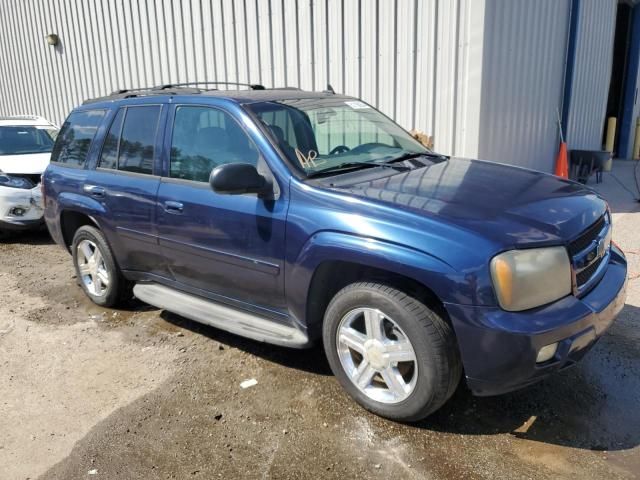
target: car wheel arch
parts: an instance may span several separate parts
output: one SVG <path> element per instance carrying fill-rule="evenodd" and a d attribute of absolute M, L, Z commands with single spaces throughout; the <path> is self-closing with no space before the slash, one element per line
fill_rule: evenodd
<path fill-rule="evenodd" d="M 448 322 L 452 323 L 443 302 L 433 289 L 416 279 L 396 272 L 359 263 L 341 260 L 325 260 L 318 265 L 312 275 L 306 298 L 305 320 L 309 334 L 315 338 L 321 331 L 324 314 L 332 298 L 342 289 L 348 285 L 358 282 L 377 282 L 399 290 L 423 302 L 439 314 Z"/>
<path fill-rule="evenodd" d="M 60 227 L 66 248 L 70 251 L 70 247 L 73 241 L 74 236 L 78 229 L 86 225 L 90 225 L 100 229 L 101 228 L 96 219 L 90 215 L 86 214 L 86 213 L 74 210 L 64 210 L 60 212 Z"/>

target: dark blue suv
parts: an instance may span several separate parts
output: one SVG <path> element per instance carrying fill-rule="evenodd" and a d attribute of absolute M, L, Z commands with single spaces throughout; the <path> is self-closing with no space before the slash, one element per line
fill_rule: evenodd
<path fill-rule="evenodd" d="M 475 395 L 492 395 L 523 387 L 578 361 L 607 329 L 625 302 L 626 260 L 611 239 L 611 216 L 605 201 L 583 185 L 534 171 L 499 164 L 447 157 L 428 150 L 390 119 L 358 99 L 327 92 L 253 88 L 229 91 L 171 85 L 143 90 L 119 91 L 108 97 L 88 101 L 70 113 L 55 143 L 51 164 L 44 175 L 45 218 L 53 238 L 72 254 L 80 285 L 94 302 L 107 308 L 132 297 L 197 321 L 263 342 L 301 348 L 322 340 L 331 368 L 344 388 L 365 408 L 391 419 L 410 421 L 422 418 L 444 405 L 463 377 Z"/>

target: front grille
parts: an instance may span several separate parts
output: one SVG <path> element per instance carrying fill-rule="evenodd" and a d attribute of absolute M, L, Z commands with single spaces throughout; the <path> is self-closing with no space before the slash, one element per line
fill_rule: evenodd
<path fill-rule="evenodd" d="M 585 285 L 592 277 L 596 272 L 598 268 L 604 259 L 606 257 L 604 256 L 598 259 L 593 263 L 583 270 L 576 275 L 576 283 L 578 287 Z"/>
<path fill-rule="evenodd" d="M 569 244 L 568 248 L 570 256 L 574 256 L 582 251 L 590 245 L 592 241 L 596 239 L 604 227 L 606 222 L 605 220 L 605 216 L 602 216 L 590 227 L 575 240 Z"/>
<path fill-rule="evenodd" d="M 586 292 L 595 281 L 594 277 L 597 275 L 604 261 L 608 261 L 608 245 L 603 245 L 603 242 L 608 238 L 610 226 L 605 214 L 589 227 L 577 238 L 568 245 L 568 251 L 571 257 L 573 268 L 575 272 L 575 284 L 574 288 L 576 294 L 582 294 Z"/>

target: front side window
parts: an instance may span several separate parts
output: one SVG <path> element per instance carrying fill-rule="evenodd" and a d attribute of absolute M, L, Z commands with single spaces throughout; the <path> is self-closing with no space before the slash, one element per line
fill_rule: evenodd
<path fill-rule="evenodd" d="M 120 109 L 116 115 L 108 131 L 102 150 L 99 167 L 137 173 L 153 174 L 154 149 L 161 107 L 157 105 L 145 106 L 125 107 Z"/>
<path fill-rule="evenodd" d="M 52 136 L 54 131 L 51 127 L 29 126 L 0 126 L 0 155 L 14 155 L 44 153 L 51 152 L 54 144 L 54 136 Z"/>
<path fill-rule="evenodd" d="M 363 102 L 353 99 L 324 97 L 319 98 L 297 99 L 254 103 L 245 106 L 259 118 L 274 141 L 293 164 L 299 166 L 308 176 L 326 169 L 331 170 L 343 164 L 376 163 L 391 161 L 404 155 L 430 152 L 389 118 Z"/>
<path fill-rule="evenodd" d="M 51 156 L 51 161 L 74 166 L 83 166 L 86 160 L 89 148 L 97 130 L 105 116 L 106 110 L 87 110 L 73 113 L 67 118 L 58 135 Z"/>
<path fill-rule="evenodd" d="M 178 106 L 176 109 L 173 129 L 170 162 L 170 177 L 201 182 L 208 182 L 212 170 L 217 166 L 228 163 L 248 163 L 256 165 L 258 160 L 258 152 L 255 146 L 241 127 L 229 114 L 216 108 L 199 106 Z"/>

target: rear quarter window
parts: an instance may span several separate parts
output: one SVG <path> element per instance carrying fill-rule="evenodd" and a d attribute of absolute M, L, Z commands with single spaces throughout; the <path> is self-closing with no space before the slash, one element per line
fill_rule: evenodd
<path fill-rule="evenodd" d="M 97 130 L 105 116 L 106 110 L 89 110 L 87 111 L 75 112 L 70 115 L 63 125 L 59 133 L 54 147 L 52 152 L 51 161 L 72 166 L 84 166 L 92 142 Z"/>
<path fill-rule="evenodd" d="M 103 146 L 99 164 L 99 168 L 108 169 L 114 169 L 136 173 L 147 174 L 153 174 L 153 170 L 155 154 L 154 150 L 161 110 L 161 105 L 145 105 L 141 106 L 132 106 L 124 107 L 119 110 L 112 123 Z"/>

